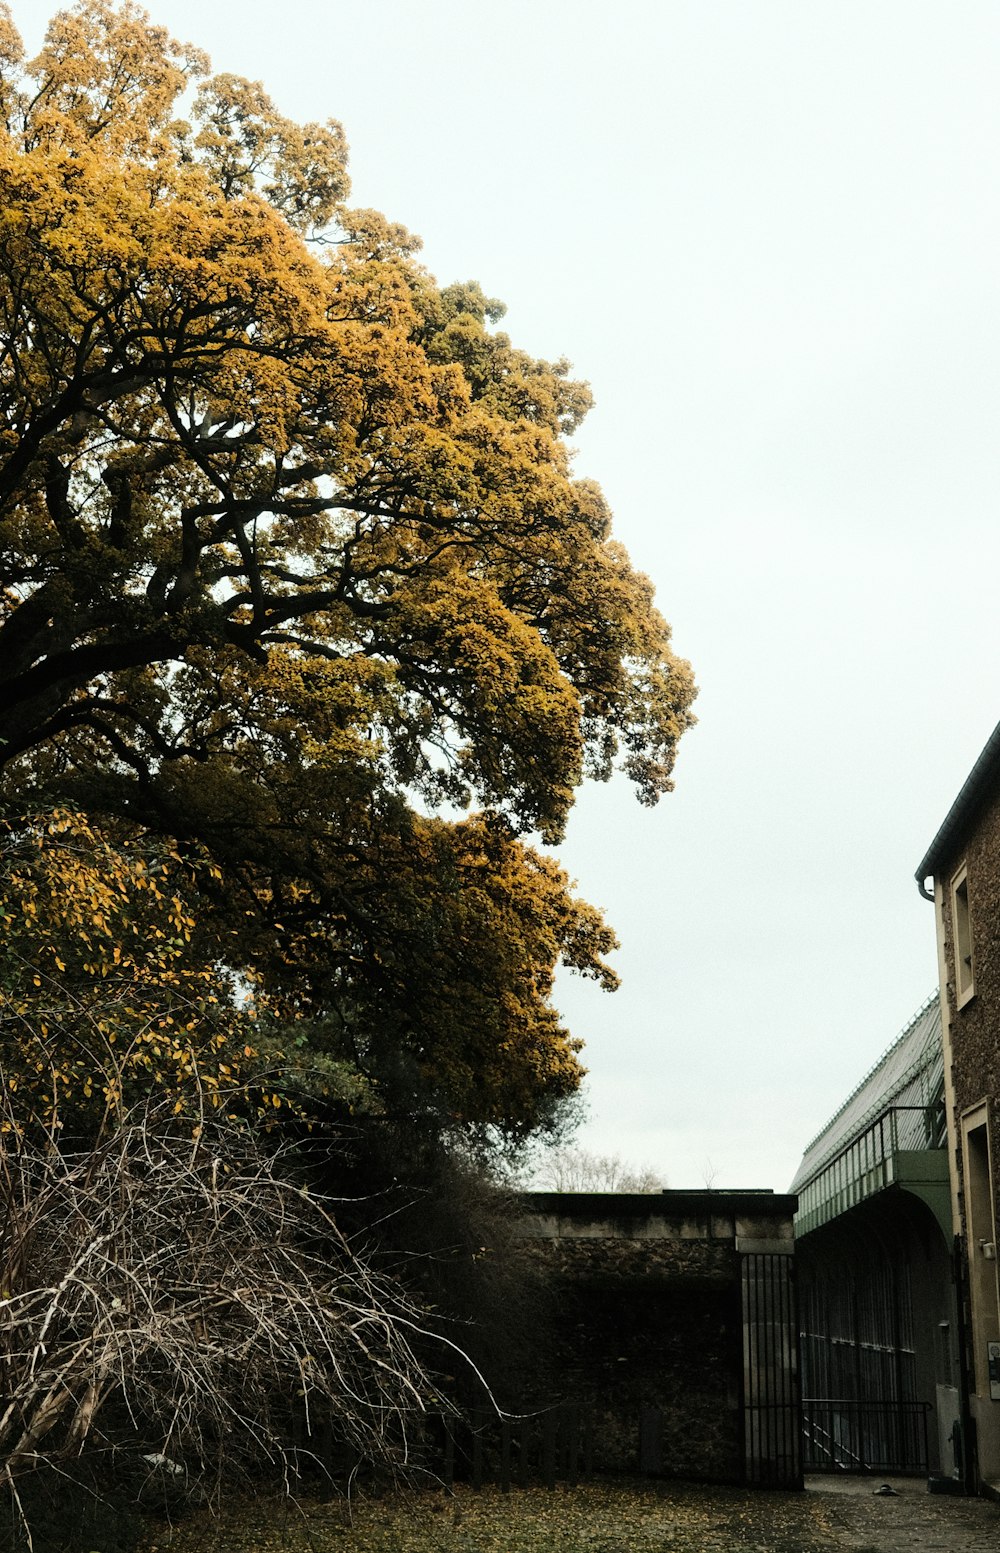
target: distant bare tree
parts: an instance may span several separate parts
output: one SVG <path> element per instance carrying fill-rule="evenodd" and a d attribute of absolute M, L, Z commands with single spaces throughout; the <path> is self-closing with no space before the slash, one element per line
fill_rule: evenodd
<path fill-rule="evenodd" d="M 621 1192 L 654 1193 L 662 1190 L 666 1184 L 665 1177 L 650 1167 L 629 1165 L 618 1154 L 600 1155 L 580 1147 L 560 1146 L 546 1152 L 536 1172 L 535 1179 L 538 1189 L 565 1192 Z"/>

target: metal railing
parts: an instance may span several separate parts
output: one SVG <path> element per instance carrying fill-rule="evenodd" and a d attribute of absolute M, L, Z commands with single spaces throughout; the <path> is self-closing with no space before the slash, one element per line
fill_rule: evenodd
<path fill-rule="evenodd" d="M 798 1189 L 799 1204 L 796 1219 L 796 1233 L 800 1235 L 843 1213 L 856 1204 L 889 1186 L 894 1178 L 893 1159 L 901 1152 L 931 1150 L 944 1146 L 940 1106 L 932 1105 L 893 1105 L 885 1109 Z"/>
<path fill-rule="evenodd" d="M 803 1455 L 805 1472 L 873 1472 L 924 1475 L 928 1469 L 928 1416 L 931 1408 L 927 1402 L 888 1400 L 860 1401 L 849 1399 L 803 1399 Z"/>

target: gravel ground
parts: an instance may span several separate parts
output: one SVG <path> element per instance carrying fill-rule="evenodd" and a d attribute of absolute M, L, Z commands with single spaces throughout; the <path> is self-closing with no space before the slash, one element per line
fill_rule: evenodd
<path fill-rule="evenodd" d="M 148 1542 L 145 1553 L 391 1553 L 637 1553 L 828 1553 L 839 1548 L 861 1553 L 997 1553 L 1000 1548 L 1000 1507 L 988 1502 L 927 1494 L 924 1482 L 891 1479 L 894 1495 L 874 1495 L 872 1480 L 811 1479 L 805 1494 L 775 1494 L 687 1484 L 591 1483 L 574 1489 L 472 1492 L 459 1487 L 454 1494 L 394 1494 L 381 1499 L 298 1504 L 248 1503 L 233 1507 L 217 1521 L 197 1516 L 175 1530 L 165 1528 Z"/>
<path fill-rule="evenodd" d="M 874 1492 L 881 1482 L 855 1477 L 834 1478 L 821 1477 L 809 1479 L 807 1497 L 822 1508 L 837 1538 L 835 1547 L 856 1550 L 872 1550 L 876 1553 L 965 1553 L 1000 1553 L 1000 1505 L 987 1500 L 928 1494 L 924 1480 L 891 1478 L 885 1481 L 895 1492 L 884 1497 Z"/>

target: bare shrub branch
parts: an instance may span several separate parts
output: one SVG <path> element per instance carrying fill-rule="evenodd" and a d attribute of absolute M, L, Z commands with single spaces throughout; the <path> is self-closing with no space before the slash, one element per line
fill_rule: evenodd
<path fill-rule="evenodd" d="M 195 1130 L 161 1106 L 136 1107 L 103 1138 L 83 1147 L 18 1130 L 9 1114 L 1 1163 L 4 1213 L 0 1246 L 0 1453 L 7 1484 L 37 1467 L 68 1462 L 87 1447 L 151 1452 L 215 1483 L 268 1462 L 289 1481 L 293 1463 L 293 1416 L 307 1443 L 322 1426 L 354 1458 L 400 1465 L 408 1460 L 414 1424 L 429 1406 L 445 1406 L 413 1347 L 425 1332 L 422 1314 L 394 1282 L 376 1273 L 338 1230 L 333 1202 L 316 1197 L 296 1174 L 294 1156 L 216 1112 Z"/>

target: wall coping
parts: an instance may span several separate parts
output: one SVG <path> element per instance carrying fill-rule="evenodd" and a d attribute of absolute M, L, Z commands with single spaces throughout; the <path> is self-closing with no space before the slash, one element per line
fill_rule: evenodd
<path fill-rule="evenodd" d="M 766 1191 L 694 1191 L 672 1190 L 658 1193 L 524 1193 L 518 1198 L 523 1214 L 519 1228 L 521 1238 L 550 1240 L 565 1239 L 672 1240 L 723 1242 L 736 1246 L 737 1242 L 793 1244 L 797 1196 Z"/>
<path fill-rule="evenodd" d="M 777 1194 L 770 1189 L 703 1190 L 667 1189 L 658 1192 L 638 1193 L 595 1192 L 528 1192 L 518 1194 L 518 1200 L 530 1213 L 557 1213 L 562 1217 L 618 1216 L 622 1215 L 672 1217 L 692 1214 L 779 1217 L 794 1213 L 798 1202 L 797 1195 L 792 1193 Z"/>

